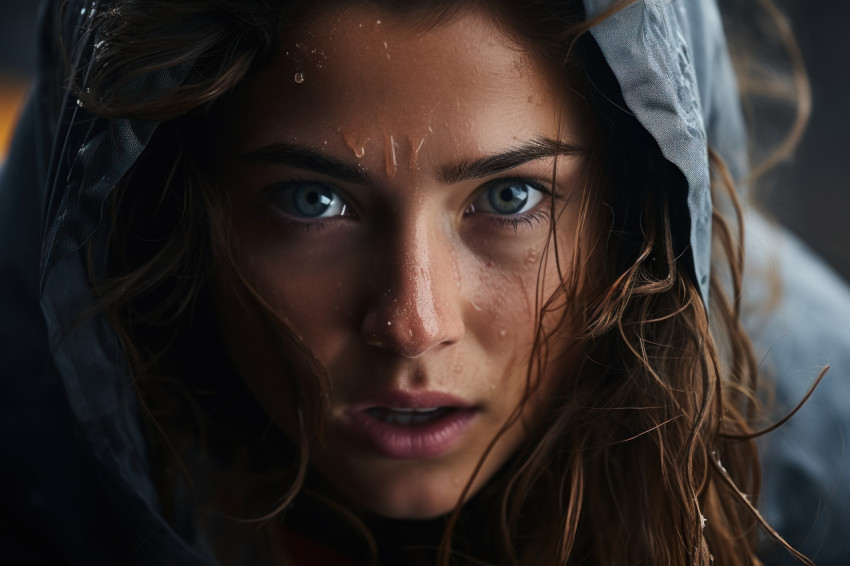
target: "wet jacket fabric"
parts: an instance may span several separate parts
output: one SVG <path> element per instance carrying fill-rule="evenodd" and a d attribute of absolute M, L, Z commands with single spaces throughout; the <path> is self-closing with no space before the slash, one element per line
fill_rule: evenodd
<path fill-rule="evenodd" d="M 72 48 L 69 62 L 77 76 L 83 76 L 95 42 L 85 25 L 100 2 L 69 0 L 61 12 L 55 0 L 43 5 L 38 74 L 0 179 L 0 455 L 0 513 L 2 552 L 27 564 L 212 564 L 215 560 L 189 528 L 178 532 L 163 520 L 151 477 L 139 407 L 118 339 L 105 321 L 95 316 L 79 320 L 79 313 L 91 299 L 83 247 L 93 241 L 95 270 L 102 265 L 105 228 L 103 205 L 113 187 L 133 165 L 158 125 L 136 120 L 104 120 L 85 112 L 65 85 L 57 29 Z M 753 277 L 745 287 L 748 323 L 767 374 L 776 375 L 777 415 L 800 399 L 823 364 L 831 363 L 832 372 L 796 417 L 763 440 L 764 490 L 762 512 L 790 542 L 821 564 L 846 564 L 850 559 L 850 456 L 844 442 L 850 434 L 850 289 L 794 237 L 752 212 L 748 218 L 749 269 L 755 274 L 775 273 L 784 288 L 777 308 L 757 308 L 767 300 L 763 279 Z M 676 212 L 690 238 L 686 251 L 691 272 L 707 303 L 710 248 L 709 144 L 721 153 L 738 179 L 746 175 L 746 141 L 733 73 L 714 0 L 644 0 L 600 24 L 591 32 L 621 87 L 627 107 L 654 138 L 664 157 L 682 172 L 683 209 Z M 190 69 L 183 67 L 147 77 L 138 90 L 146 93 L 180 84 Z M 589 17 L 602 12 L 612 0 L 584 0 Z M 767 563 L 792 563 L 766 546 Z"/>

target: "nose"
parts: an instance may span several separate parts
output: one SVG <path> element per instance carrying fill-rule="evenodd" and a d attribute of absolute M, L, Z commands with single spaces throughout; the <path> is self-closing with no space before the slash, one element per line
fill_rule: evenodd
<path fill-rule="evenodd" d="M 389 351 L 406 358 L 416 358 L 430 351 L 456 343 L 463 337 L 465 329 L 460 307 L 461 291 L 457 267 L 449 238 L 437 229 L 429 229 L 422 220 L 404 235 L 387 239 L 387 243 L 379 247 L 371 288 L 372 296 L 362 322 L 361 332 L 366 344 Z"/>

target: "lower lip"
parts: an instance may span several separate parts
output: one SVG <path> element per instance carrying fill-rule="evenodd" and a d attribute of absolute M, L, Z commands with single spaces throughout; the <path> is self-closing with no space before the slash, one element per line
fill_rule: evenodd
<path fill-rule="evenodd" d="M 362 411 L 353 411 L 348 414 L 349 418 L 350 432 L 380 454 L 393 459 L 412 460 L 436 458 L 448 452 L 458 441 L 466 430 L 477 410 L 469 408 L 458 408 L 441 418 L 425 424 L 408 426 L 392 425 L 379 420 Z"/>

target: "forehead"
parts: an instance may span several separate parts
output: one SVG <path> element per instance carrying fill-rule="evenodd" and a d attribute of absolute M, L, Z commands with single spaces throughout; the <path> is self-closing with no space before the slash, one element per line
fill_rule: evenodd
<path fill-rule="evenodd" d="M 301 141 L 315 145 L 346 132 L 357 132 L 360 137 L 391 135 L 422 139 L 436 133 L 456 139 L 472 132 L 488 138 L 490 128 L 510 124 L 515 137 L 559 136 L 561 127 L 573 128 L 582 120 L 578 109 L 564 102 L 572 98 L 564 74 L 535 59 L 523 45 L 487 13 L 469 8 L 425 26 L 396 13 L 369 6 L 347 6 L 318 10 L 283 36 L 277 54 L 271 62 L 239 89 L 235 99 L 238 107 L 230 115 L 238 114 L 232 139 L 251 139 L 257 143 L 278 141 L 282 137 L 312 137 Z"/>

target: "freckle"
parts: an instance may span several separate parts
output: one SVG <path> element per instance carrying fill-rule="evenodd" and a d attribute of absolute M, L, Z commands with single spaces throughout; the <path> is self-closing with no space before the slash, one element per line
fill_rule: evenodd
<path fill-rule="evenodd" d="M 521 65 L 519 61 L 515 59 L 513 63 L 514 68 L 517 73 L 519 78 L 523 78 L 523 73 Z"/>

